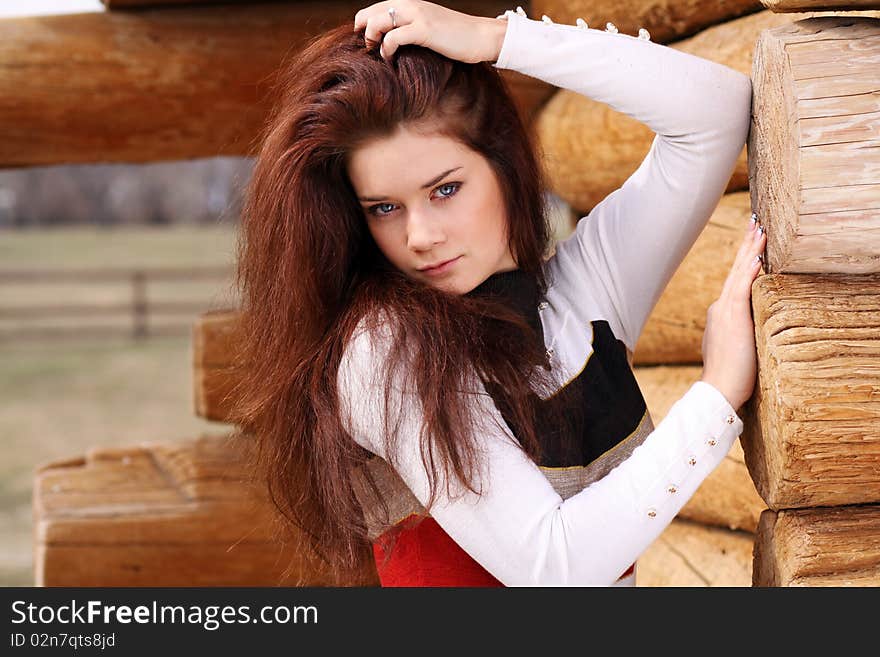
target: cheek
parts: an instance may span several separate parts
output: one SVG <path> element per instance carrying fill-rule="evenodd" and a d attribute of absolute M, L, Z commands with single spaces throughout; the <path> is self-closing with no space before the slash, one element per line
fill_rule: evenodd
<path fill-rule="evenodd" d="M 506 209 L 501 193 L 500 188 L 494 184 L 490 186 L 491 190 L 484 198 L 482 204 L 482 215 L 491 219 L 486 227 L 486 232 L 492 234 L 498 239 L 503 239 L 507 232 Z"/>
<path fill-rule="evenodd" d="M 486 226 L 487 237 L 491 236 L 494 244 L 499 246 L 503 246 L 506 236 L 507 231 L 505 219 L 503 215 L 503 211 L 495 207 L 492 216 L 492 221 Z"/>
<path fill-rule="evenodd" d="M 392 262 L 396 263 L 399 259 L 402 248 L 401 243 L 402 238 L 398 231 L 391 225 L 369 223 L 368 229 L 379 250 Z"/>

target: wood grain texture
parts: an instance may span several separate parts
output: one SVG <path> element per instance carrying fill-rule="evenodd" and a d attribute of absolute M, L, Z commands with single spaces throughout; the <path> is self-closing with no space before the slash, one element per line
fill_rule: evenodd
<path fill-rule="evenodd" d="M 880 0 L 760 0 L 761 4 L 769 10 L 782 13 L 787 12 L 796 12 L 816 10 L 826 10 L 830 9 L 839 10 L 855 10 L 880 9 Z"/>
<path fill-rule="evenodd" d="M 86 162 L 143 162 L 229 155 L 244 156 L 256 153 L 258 136 L 272 101 L 271 84 L 282 61 L 323 30 L 351 20 L 364 3 L 347 0 L 328 3 L 311 0 L 293 3 L 266 3 L 164 8 L 0 19 L 0 157 L 0 168 Z M 530 122 L 535 111 L 553 93 L 553 87 L 533 78 L 510 71 L 500 72 L 524 121 Z M 465 12 L 494 17 L 508 7 L 498 0 L 467 0 L 453 4 Z"/>
<path fill-rule="evenodd" d="M 846 275 L 770 274 L 757 277 L 751 289 L 758 355 L 758 379 L 755 392 L 741 413 L 745 426 L 741 439 L 749 472 L 760 495 L 770 509 L 880 503 L 880 358 L 880 275 Z"/>
<path fill-rule="evenodd" d="M 767 271 L 773 273 L 872 273 L 880 271 L 880 73 L 880 18 L 837 16 L 803 20 L 763 32 L 757 42 L 753 73 L 754 104 L 748 145 L 751 204 L 767 226 Z"/>
<path fill-rule="evenodd" d="M 713 25 L 762 9 L 759 0 L 723 0 L 719 2 L 706 2 L 702 0 L 532 0 L 529 17 L 540 20 L 545 13 L 556 23 L 576 24 L 577 18 L 582 18 L 592 27 L 605 28 L 606 23 L 611 22 L 623 33 L 636 35 L 641 27 L 647 29 L 655 42 L 664 43 L 684 38 Z"/>
<path fill-rule="evenodd" d="M 754 540 L 753 534 L 716 528 L 682 520 L 674 520 L 637 561 L 636 587 L 749 587 L 752 580 L 752 556 Z"/>
<path fill-rule="evenodd" d="M 201 314 L 193 324 L 192 335 L 193 377 L 193 408 L 195 415 L 214 421 L 236 423 L 238 419 L 232 416 L 234 387 L 239 378 L 233 367 L 233 355 L 238 352 L 237 343 L 239 311 L 233 309 L 209 311 Z"/>
<path fill-rule="evenodd" d="M 754 586 L 763 587 L 798 586 L 880 586 L 880 505 L 829 508 L 818 508 L 774 511 L 767 510 L 762 513 L 755 541 L 752 573 Z"/>
<path fill-rule="evenodd" d="M 45 464 L 35 474 L 33 496 L 35 585 L 40 586 L 231 586 L 326 585 L 330 582 L 328 569 L 314 554 L 304 537 L 292 531 L 284 532 L 266 493 L 246 467 L 251 440 L 231 435 L 206 436 L 174 443 L 154 443 L 118 448 L 93 448 L 81 459 Z M 345 584 L 354 586 L 378 584 L 372 557 L 365 553 L 363 571 Z"/>

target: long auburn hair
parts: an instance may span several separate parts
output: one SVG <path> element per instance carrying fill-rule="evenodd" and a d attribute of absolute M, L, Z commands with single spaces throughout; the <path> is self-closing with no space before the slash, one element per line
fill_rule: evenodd
<path fill-rule="evenodd" d="M 257 443 L 253 468 L 263 476 L 271 499 L 288 523 L 311 538 L 313 548 L 331 567 L 336 583 L 346 583 L 370 559 L 363 515 L 352 485 L 351 472 L 369 456 L 347 433 L 340 414 L 336 375 L 346 346 L 362 319 L 393 317 L 393 346 L 385 366 L 385 409 L 394 393 L 390 381 L 402 371 L 423 404 L 422 459 L 430 478 L 429 510 L 441 477 L 478 493 L 478 449 L 473 430 L 477 421 L 466 395 L 450 394 L 471 387 L 470 372 L 501 391 L 519 445 L 537 460 L 542 448 L 535 432 L 537 391 L 556 389 L 542 342 L 521 317 L 493 299 L 447 293 L 407 277 L 389 263 L 373 241 L 346 170 L 347 155 L 369 140 L 391 136 L 399 125 L 428 125 L 483 155 L 491 166 L 505 199 L 510 247 L 519 269 L 534 276 L 541 294 L 548 288 L 542 266 L 551 244 L 552 231 L 534 137 L 525 126 L 498 71 L 490 63 L 464 64 L 417 45 L 403 45 L 387 63 L 375 48 L 366 49 L 363 34 L 345 23 L 314 38 L 279 69 L 273 103 L 245 197 L 238 241 L 235 283 L 241 292 L 237 385 L 231 395 L 236 421 Z M 383 437 L 389 461 L 394 462 L 396 435 L 390 427 Z"/>

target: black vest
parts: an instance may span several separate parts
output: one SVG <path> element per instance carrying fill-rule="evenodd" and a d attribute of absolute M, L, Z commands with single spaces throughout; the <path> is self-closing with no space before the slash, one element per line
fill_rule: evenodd
<path fill-rule="evenodd" d="M 625 344 L 614 336 L 607 320 L 592 320 L 592 353 L 582 371 L 566 385 L 568 403 L 580 406 L 566 417 L 576 441 L 563 443 L 554 439 L 558 434 L 558 429 L 548 424 L 541 411 L 546 402 L 538 400 L 537 431 L 545 452 L 537 465 L 549 467 L 586 466 L 633 434 L 647 412 L 646 403 L 628 361 Z M 518 269 L 494 274 L 465 296 L 483 295 L 498 300 L 522 316 L 544 344 L 544 335 L 538 309 L 541 299 L 535 276 Z M 484 382 L 486 388 L 514 435 L 518 435 L 507 408 L 506 401 L 497 386 Z M 585 329 L 585 340 L 589 338 Z"/>

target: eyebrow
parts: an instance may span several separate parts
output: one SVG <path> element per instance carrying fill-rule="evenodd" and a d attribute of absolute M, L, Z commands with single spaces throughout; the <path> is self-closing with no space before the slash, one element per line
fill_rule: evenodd
<path fill-rule="evenodd" d="M 461 166 L 448 170 L 442 173 L 433 179 L 427 182 L 421 186 L 421 189 L 426 189 L 438 183 L 450 174 L 462 168 Z M 358 200 L 364 202 L 375 202 L 383 200 L 388 197 L 358 197 Z"/>

